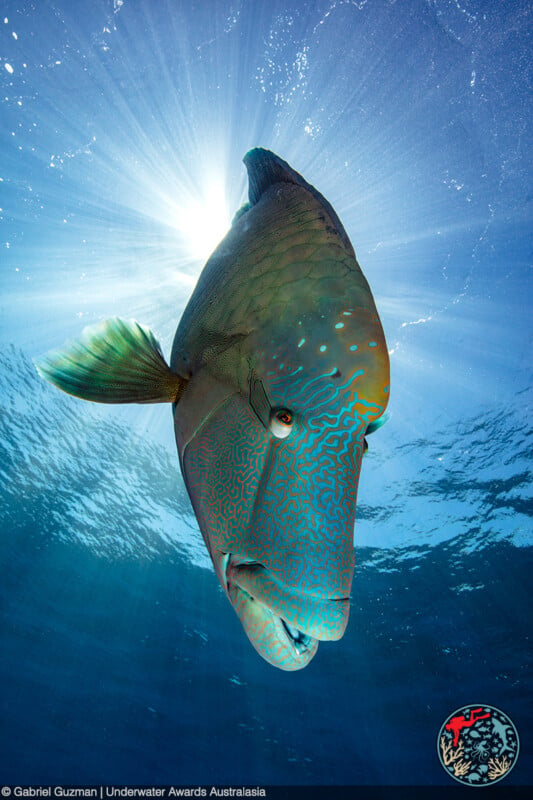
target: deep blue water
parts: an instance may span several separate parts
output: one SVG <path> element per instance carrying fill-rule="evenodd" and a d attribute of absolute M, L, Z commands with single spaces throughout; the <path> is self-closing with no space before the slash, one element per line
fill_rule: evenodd
<path fill-rule="evenodd" d="M 450 784 L 436 756 L 436 733 L 451 711 L 471 702 L 494 705 L 512 717 L 521 738 L 521 753 L 507 784 L 532 783 L 531 623 L 531 301 L 532 11 L 529 3 L 434 0 L 288 2 L 60 1 L 53 3 L 6 2 L 0 15 L 0 564 L 1 630 L 0 679 L 0 783 Z M 261 660 L 252 649 L 213 575 L 179 472 L 168 408 L 100 408 L 63 395 L 39 380 L 30 359 L 78 334 L 83 326 L 113 314 L 136 318 L 154 329 L 166 350 L 201 267 L 208 233 L 216 239 L 246 194 L 242 155 L 254 145 L 272 148 L 326 195 L 343 221 L 374 292 L 391 352 L 391 418 L 370 440 L 360 483 L 355 539 L 357 561 L 348 631 L 339 643 L 325 644 L 304 672 L 280 673 Z"/>

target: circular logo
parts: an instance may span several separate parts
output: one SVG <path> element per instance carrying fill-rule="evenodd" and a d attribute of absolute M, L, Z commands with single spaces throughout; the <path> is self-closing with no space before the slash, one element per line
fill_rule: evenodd
<path fill-rule="evenodd" d="M 442 766 L 452 778 L 465 785 L 472 786 L 482 786 L 494 784 L 506 777 L 516 763 L 519 751 L 519 739 L 517 731 L 511 719 L 499 709 L 486 705 L 468 705 L 456 710 L 445 720 L 438 734 L 437 750 Z"/>

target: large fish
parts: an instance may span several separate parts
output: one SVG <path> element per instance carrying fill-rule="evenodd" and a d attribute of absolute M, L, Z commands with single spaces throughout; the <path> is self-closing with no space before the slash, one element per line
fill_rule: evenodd
<path fill-rule="evenodd" d="M 353 532 L 358 481 L 367 435 L 378 427 L 389 397 L 389 363 L 387 347 L 373 297 L 342 224 L 330 204 L 292 168 L 273 153 L 257 147 L 244 157 L 249 179 L 249 201 L 237 214 L 230 230 L 206 264 L 177 328 L 169 367 L 152 332 L 135 322 L 115 318 L 85 330 L 80 340 L 44 357 L 37 365 L 40 375 L 72 395 L 99 402 L 172 402 L 181 469 L 196 516 L 217 575 L 253 646 L 268 662 L 286 671 L 304 668 L 316 653 L 319 641 L 341 639 L 347 625 L 354 564 Z"/>

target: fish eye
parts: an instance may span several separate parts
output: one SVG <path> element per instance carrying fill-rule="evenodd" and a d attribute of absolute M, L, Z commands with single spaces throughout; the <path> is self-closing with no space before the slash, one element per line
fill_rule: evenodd
<path fill-rule="evenodd" d="M 275 413 L 275 418 L 284 425 L 292 425 L 292 416 L 291 412 L 287 409 L 278 409 Z"/>
<path fill-rule="evenodd" d="M 271 411 L 270 418 L 270 430 L 276 438 L 282 439 L 287 437 L 291 431 L 293 423 L 293 414 L 288 408 L 276 408 Z"/>
<path fill-rule="evenodd" d="M 368 443 L 366 438 L 363 439 L 364 443 L 363 456 L 368 450 Z"/>

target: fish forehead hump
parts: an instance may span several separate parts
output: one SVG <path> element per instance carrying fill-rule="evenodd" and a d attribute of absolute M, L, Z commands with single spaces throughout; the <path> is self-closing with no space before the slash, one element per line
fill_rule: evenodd
<path fill-rule="evenodd" d="M 190 375 L 253 332 L 275 326 L 281 312 L 286 311 L 303 313 L 314 310 L 323 298 L 344 296 L 353 303 L 375 312 L 374 302 L 367 282 L 358 265 L 350 242 L 332 209 L 330 214 L 321 196 L 305 187 L 291 183 L 277 183 L 266 189 L 256 203 L 234 222 L 233 227 L 206 264 L 176 332 L 171 363 L 173 369 Z"/>

